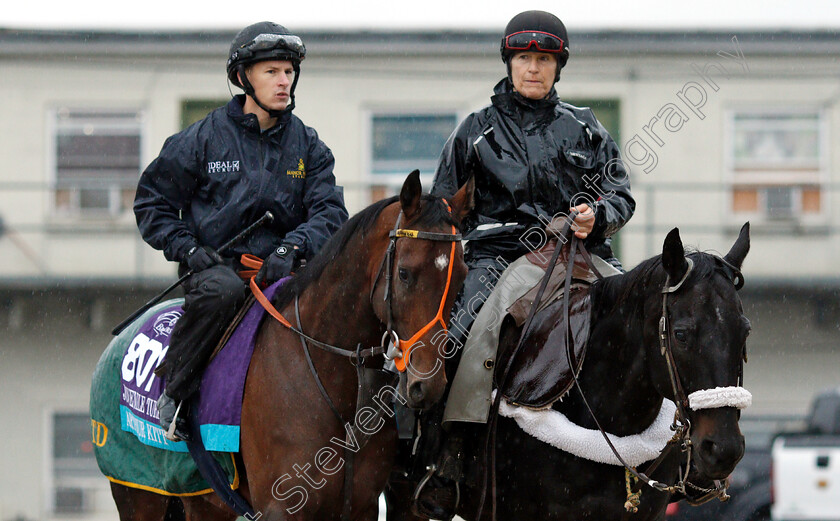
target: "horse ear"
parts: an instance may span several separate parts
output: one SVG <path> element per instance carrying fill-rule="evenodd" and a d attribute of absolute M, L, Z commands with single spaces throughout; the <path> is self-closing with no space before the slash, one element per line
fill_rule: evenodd
<path fill-rule="evenodd" d="M 474 206 L 474 193 L 475 183 L 474 176 L 470 176 L 466 183 L 459 189 L 449 202 L 451 206 L 453 218 L 459 223 L 467 216 Z"/>
<path fill-rule="evenodd" d="M 740 269 L 745 258 L 750 248 L 750 238 L 749 236 L 750 226 L 749 222 L 746 222 L 741 229 L 738 237 L 729 252 L 724 256 L 724 260 L 736 267 Z"/>
<path fill-rule="evenodd" d="M 663 245 L 662 262 L 664 268 L 669 277 L 672 284 L 682 279 L 688 267 L 685 258 L 685 252 L 683 244 L 680 237 L 678 228 L 673 228 L 666 237 Z"/>
<path fill-rule="evenodd" d="M 422 188 L 420 180 L 420 174 L 419 170 L 414 170 L 408 176 L 401 189 L 399 198 L 402 209 L 407 221 L 412 219 L 420 209 L 420 203 L 422 192 Z"/>

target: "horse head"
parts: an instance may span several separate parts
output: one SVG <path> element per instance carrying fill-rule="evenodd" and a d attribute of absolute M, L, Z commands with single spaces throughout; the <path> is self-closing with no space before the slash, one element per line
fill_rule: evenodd
<path fill-rule="evenodd" d="M 422 193 L 419 177 L 416 170 L 409 175 L 401 189 L 398 201 L 382 212 L 382 221 L 387 223 L 389 244 L 385 259 L 372 271 L 374 312 L 387 327 L 393 347 L 391 353 L 399 371 L 401 393 L 407 400 L 409 407 L 423 409 L 430 407 L 442 397 L 446 384 L 443 359 L 446 355 L 447 324 L 453 304 L 466 276 L 467 271 L 457 227 L 473 206 L 473 180 L 468 181 L 449 201 Z"/>
<path fill-rule="evenodd" d="M 728 254 L 722 258 L 697 251 L 686 256 L 677 228 L 671 231 L 664 242 L 661 264 L 667 277 L 661 293 L 647 300 L 645 313 L 659 321 L 655 328 L 657 339 L 648 338 L 647 344 L 657 351 L 648 355 L 660 362 L 651 365 L 652 378 L 659 394 L 678 403 L 678 415 L 685 415 L 685 425 L 697 471 L 707 479 L 723 479 L 730 474 L 744 453 L 744 438 L 739 429 L 740 410 L 751 403 L 751 395 L 741 387 L 746 341 L 750 328 L 737 293 L 743 283 L 740 268 L 749 248 L 749 223 L 746 223 Z"/>

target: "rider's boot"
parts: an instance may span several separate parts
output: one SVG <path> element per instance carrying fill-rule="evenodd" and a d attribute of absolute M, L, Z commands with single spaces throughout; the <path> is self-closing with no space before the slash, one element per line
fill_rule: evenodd
<path fill-rule="evenodd" d="M 188 441 L 191 439 L 189 433 L 189 427 L 187 423 L 187 407 L 184 401 L 176 403 L 174 399 L 167 395 L 164 390 L 157 402 L 157 406 L 159 414 L 159 422 L 165 433 L 165 437 L 171 441 Z"/>
<path fill-rule="evenodd" d="M 444 437 L 440 452 L 434 460 L 434 464 L 427 466 L 427 472 L 415 491 L 413 505 L 416 512 L 420 517 L 428 517 L 436 519 L 450 520 L 454 517 L 460 498 L 460 486 L 463 480 L 464 438 L 460 424 L 452 423 L 448 433 L 443 434 L 443 429 L 438 425 L 434 426 L 427 426 L 427 429 L 440 429 L 441 433 L 434 433 Z"/>

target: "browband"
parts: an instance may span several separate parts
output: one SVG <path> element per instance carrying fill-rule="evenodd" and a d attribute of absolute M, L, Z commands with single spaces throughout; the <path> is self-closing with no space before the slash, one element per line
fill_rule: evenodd
<path fill-rule="evenodd" d="M 389 234 L 389 238 L 410 238 L 449 242 L 454 241 L 460 241 L 463 236 L 459 233 L 455 233 L 451 234 L 431 232 L 422 231 L 407 229 L 394 229 Z"/>

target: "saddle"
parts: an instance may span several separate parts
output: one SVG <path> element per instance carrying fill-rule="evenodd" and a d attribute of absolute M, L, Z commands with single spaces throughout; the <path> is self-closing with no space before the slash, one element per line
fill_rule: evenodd
<path fill-rule="evenodd" d="M 565 243 L 561 249 L 530 328 L 521 332 L 519 341 L 522 348 L 512 363 L 502 393 L 508 403 L 534 408 L 546 408 L 565 395 L 582 367 L 589 335 L 591 315 L 590 286 L 597 278 L 584 260 L 577 256 L 572 267 L 572 283 L 570 288 L 565 288 L 569 255 L 569 244 Z M 535 302 L 539 288 L 539 283 L 507 309 L 518 327 L 524 324 Z M 555 239 L 542 248 L 527 255 L 528 261 L 546 271 L 558 243 Z M 569 319 L 567 324 L 564 310 L 564 294 L 569 290 Z"/>

